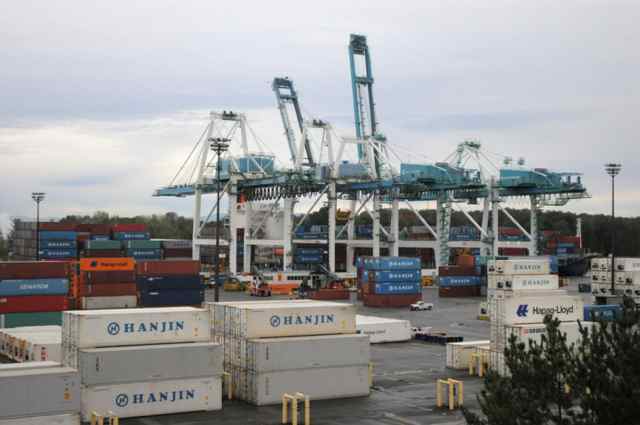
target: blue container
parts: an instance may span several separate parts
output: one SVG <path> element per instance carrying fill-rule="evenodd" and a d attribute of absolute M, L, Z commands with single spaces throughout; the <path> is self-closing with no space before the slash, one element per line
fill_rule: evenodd
<path fill-rule="evenodd" d="M 322 255 L 325 249 L 321 248 L 300 247 L 295 249 L 295 254 L 298 255 Z"/>
<path fill-rule="evenodd" d="M 365 270 L 385 270 L 389 271 L 404 270 L 419 270 L 421 267 L 420 258 L 398 257 L 363 257 L 362 263 Z"/>
<path fill-rule="evenodd" d="M 584 305 L 584 320 L 587 321 L 612 321 L 620 317 L 622 313 L 622 307 L 617 304 L 611 304 L 607 305 Z"/>
<path fill-rule="evenodd" d="M 391 294 L 416 294 L 422 292 L 422 288 L 421 283 L 417 282 L 412 283 L 410 282 L 380 282 L 375 284 L 374 290 L 376 294 L 384 294 L 382 295 Z"/>
<path fill-rule="evenodd" d="M 102 241 L 107 240 L 111 240 L 109 236 L 110 235 L 91 235 L 90 238 L 90 240 L 97 240 Z"/>
<path fill-rule="evenodd" d="M 73 231 L 39 231 L 39 238 L 41 241 L 46 240 L 76 240 L 77 236 L 77 232 Z"/>
<path fill-rule="evenodd" d="M 295 263 L 304 264 L 314 264 L 321 263 L 322 261 L 322 256 L 320 255 L 295 255 L 294 257 L 294 261 Z"/>
<path fill-rule="evenodd" d="M 64 295 L 68 293 L 69 287 L 69 283 L 68 279 L 60 278 L 52 278 L 48 279 L 22 279 L 0 280 L 0 296 L 18 296 L 41 295 Z"/>
<path fill-rule="evenodd" d="M 442 276 L 438 279 L 440 287 L 453 287 L 476 286 L 481 286 L 481 278 L 478 276 Z"/>
<path fill-rule="evenodd" d="M 553 273 L 558 273 L 559 268 L 558 261 L 558 257 L 556 256 L 549 256 L 550 260 L 550 272 Z"/>
<path fill-rule="evenodd" d="M 62 249 L 77 249 L 77 244 L 76 240 L 40 240 L 40 249 L 44 250 L 45 249 L 51 249 L 55 250 Z"/>
<path fill-rule="evenodd" d="M 176 289 L 203 289 L 203 283 L 201 278 L 199 275 L 171 276 L 143 276 L 137 275 L 136 280 L 137 286 L 140 291 Z"/>
<path fill-rule="evenodd" d="M 43 259 L 51 259 L 72 258 L 77 258 L 77 249 L 47 249 L 39 251 L 39 256 Z"/>
<path fill-rule="evenodd" d="M 421 270 L 410 270 L 388 271 L 382 271 L 368 270 L 363 273 L 363 282 L 389 282 L 412 283 L 421 283 Z"/>
<path fill-rule="evenodd" d="M 160 306 L 165 306 L 200 305 L 204 300 L 204 289 L 196 290 L 192 289 L 182 290 L 163 290 L 141 291 L 140 294 L 139 301 L 140 305 L 145 307 Z"/>
<path fill-rule="evenodd" d="M 126 257 L 132 257 L 135 259 L 161 259 L 161 249 L 126 249 Z"/>
<path fill-rule="evenodd" d="M 113 239 L 116 240 L 146 240 L 150 239 L 150 233 L 146 232 L 114 232 L 113 235 Z"/>

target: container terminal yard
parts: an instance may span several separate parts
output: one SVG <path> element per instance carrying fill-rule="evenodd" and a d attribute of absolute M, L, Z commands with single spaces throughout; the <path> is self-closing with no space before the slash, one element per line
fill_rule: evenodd
<path fill-rule="evenodd" d="M 283 166 L 251 127 L 248 115 L 220 105 L 203 124 L 203 133 L 169 183 L 153 191 L 154 197 L 189 197 L 193 204 L 192 240 L 158 239 L 141 223 L 102 224 L 16 220 L 10 260 L 0 265 L 0 425 L 106 423 L 150 425 L 315 423 L 320 424 L 465 424 L 461 406 L 479 411 L 478 399 L 487 372 L 510 376 L 505 353 L 510 335 L 522 342 L 542 340 L 545 316 L 552 315 L 569 343 L 580 341 L 579 326 L 593 327 L 620 314 L 622 298 L 640 301 L 640 259 L 583 254 L 580 222 L 572 235 L 539 229 L 538 216 L 544 207 L 561 206 L 590 197 L 578 171 L 528 167 L 525 158 L 494 157 L 476 140 L 461 141 L 440 163 L 402 162 L 394 150 L 393 135 L 381 133 L 374 97 L 374 64 L 366 35 L 351 34 L 346 42 L 356 137 L 339 136 L 330 122 L 306 113 L 292 79 L 277 75 L 271 85 L 285 134 L 280 142 L 288 146 L 291 161 Z M 507 209 L 511 202 L 529 203 L 529 222 L 521 224 Z M 326 207 L 326 225 L 305 223 L 321 207 Z M 425 202 L 435 211 L 436 222 L 430 222 L 418 211 Z M 452 227 L 452 212 L 461 211 L 469 223 Z M 400 227 L 400 211 L 408 211 L 416 224 Z M 478 205 L 479 215 L 469 214 L 467 205 Z M 209 198 L 216 198 L 211 209 L 203 207 Z M 357 222 L 366 215 L 368 224 Z"/>

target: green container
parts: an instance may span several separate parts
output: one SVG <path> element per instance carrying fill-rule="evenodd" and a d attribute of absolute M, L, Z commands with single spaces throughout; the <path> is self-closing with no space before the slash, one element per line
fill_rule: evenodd
<path fill-rule="evenodd" d="M 38 313 L 14 313 L 1 315 L 0 324 L 4 321 L 4 328 L 10 328 L 28 326 L 60 325 L 62 325 L 62 312 L 40 312 Z"/>
<path fill-rule="evenodd" d="M 132 240 L 124 242 L 126 249 L 161 249 L 161 241 L 153 240 Z"/>
<path fill-rule="evenodd" d="M 121 241 L 113 240 L 91 240 L 86 242 L 86 249 L 91 250 L 121 250 Z"/>

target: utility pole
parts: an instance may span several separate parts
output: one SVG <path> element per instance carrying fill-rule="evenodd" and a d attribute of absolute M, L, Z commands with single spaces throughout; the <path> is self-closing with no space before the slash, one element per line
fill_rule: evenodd
<path fill-rule="evenodd" d="M 216 214 L 216 240 L 215 263 L 215 275 L 214 296 L 215 302 L 219 302 L 220 294 L 219 282 L 220 262 L 220 203 L 221 181 L 220 177 L 221 167 L 221 154 L 228 150 L 230 141 L 228 138 L 211 138 L 209 139 L 211 149 L 215 152 L 217 156 L 216 179 L 216 191 L 217 195 Z"/>
<path fill-rule="evenodd" d="M 39 209 L 40 203 L 44 200 L 45 196 L 45 192 L 32 192 L 32 198 L 36 203 L 37 208 L 36 209 L 36 261 L 39 261 L 40 257 L 39 253 L 40 243 L 40 237 L 39 232 L 40 226 L 40 222 L 39 215 L 40 217 Z"/>
<path fill-rule="evenodd" d="M 615 296 L 615 244 L 616 240 L 615 217 L 615 177 L 620 173 L 622 166 L 618 163 L 608 163 L 604 165 L 606 171 L 611 177 L 611 294 Z"/>

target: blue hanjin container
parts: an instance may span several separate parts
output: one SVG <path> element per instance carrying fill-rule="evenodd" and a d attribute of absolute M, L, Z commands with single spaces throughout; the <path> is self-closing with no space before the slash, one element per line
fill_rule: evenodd
<path fill-rule="evenodd" d="M 40 249 L 77 249 L 77 244 L 76 240 L 40 240 Z"/>
<path fill-rule="evenodd" d="M 321 263 L 322 261 L 322 255 L 295 255 L 294 257 L 294 261 L 295 263 L 304 264 L 308 264 Z"/>
<path fill-rule="evenodd" d="M 400 270 L 396 271 L 382 270 L 378 271 L 372 270 L 366 270 L 362 276 L 363 282 L 390 282 L 413 283 L 421 283 L 421 270 Z"/>
<path fill-rule="evenodd" d="M 76 240 L 77 236 L 77 232 L 73 231 L 39 231 L 39 238 L 41 241 L 48 240 Z"/>
<path fill-rule="evenodd" d="M 605 321 L 612 321 L 621 316 L 622 312 L 622 308 L 621 305 L 615 304 L 609 304 L 605 305 L 584 305 L 584 321 L 594 321 L 598 320 Z"/>
<path fill-rule="evenodd" d="M 39 256 L 43 259 L 50 259 L 71 258 L 77 258 L 77 249 L 47 249 L 39 251 Z"/>
<path fill-rule="evenodd" d="M 415 283 L 407 282 L 380 282 L 375 284 L 375 294 L 414 294 L 422 292 L 422 287 L 420 283 L 414 282 Z"/>
<path fill-rule="evenodd" d="M 136 280 L 137 286 L 140 291 L 174 289 L 202 289 L 204 288 L 202 280 L 199 275 L 171 276 L 143 276 L 137 275 Z"/>
<path fill-rule="evenodd" d="M 107 235 L 91 235 L 90 238 L 90 240 L 96 240 L 101 241 L 110 240 L 110 237 Z"/>
<path fill-rule="evenodd" d="M 301 247 L 299 247 L 295 249 L 295 254 L 298 255 L 322 255 L 325 249 L 321 248 Z"/>
<path fill-rule="evenodd" d="M 0 296 L 19 296 L 42 295 L 64 295 L 68 293 L 69 287 L 69 283 L 68 279 L 60 278 L 51 278 L 47 279 L 20 279 L 0 280 Z"/>
<path fill-rule="evenodd" d="M 150 233 L 146 232 L 114 232 L 113 235 L 113 239 L 116 240 L 145 240 L 150 239 Z"/>
<path fill-rule="evenodd" d="M 365 270 L 417 270 L 421 268 L 420 258 L 398 257 L 363 257 L 362 263 Z"/>
<path fill-rule="evenodd" d="M 160 306 L 200 305 L 204 300 L 204 289 L 188 289 L 182 290 L 170 289 L 168 290 L 161 290 L 141 291 L 139 299 L 140 301 L 140 305 L 145 307 Z"/>
<path fill-rule="evenodd" d="M 126 249 L 126 255 L 135 259 L 161 259 L 161 249 Z"/>
<path fill-rule="evenodd" d="M 481 286 L 481 278 L 478 276 L 440 276 L 438 280 L 440 287 L 452 287 L 475 286 Z"/>

